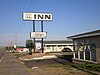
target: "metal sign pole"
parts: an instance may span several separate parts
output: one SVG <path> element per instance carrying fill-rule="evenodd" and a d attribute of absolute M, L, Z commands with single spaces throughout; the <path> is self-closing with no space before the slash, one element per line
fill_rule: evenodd
<path fill-rule="evenodd" d="M 43 21 L 41 21 L 41 32 L 43 32 Z M 43 41 L 43 37 L 42 40 L 42 54 L 44 52 Z"/>
<path fill-rule="evenodd" d="M 35 32 L 35 21 L 33 19 L 33 32 Z M 35 52 L 35 38 L 33 38 L 34 44 L 34 54 Z"/>

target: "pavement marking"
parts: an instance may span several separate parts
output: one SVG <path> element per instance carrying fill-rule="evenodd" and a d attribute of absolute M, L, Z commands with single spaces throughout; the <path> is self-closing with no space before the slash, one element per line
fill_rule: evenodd
<path fill-rule="evenodd" d="M 35 58 L 31 58 L 34 60 L 40 60 L 45 58 L 42 57 L 39 57 Z"/>
<path fill-rule="evenodd" d="M 24 64 L 24 62 L 19 62 L 22 64 Z"/>
<path fill-rule="evenodd" d="M 32 67 L 32 69 L 37 69 L 39 67 Z"/>
<path fill-rule="evenodd" d="M 44 59 L 48 59 L 57 58 L 57 56 L 53 55 L 49 55 L 47 56 L 43 56 Z"/>
<path fill-rule="evenodd" d="M 0 61 L 1 63 L 4 57 L 3 55 L 2 58 L 1 57 Z"/>

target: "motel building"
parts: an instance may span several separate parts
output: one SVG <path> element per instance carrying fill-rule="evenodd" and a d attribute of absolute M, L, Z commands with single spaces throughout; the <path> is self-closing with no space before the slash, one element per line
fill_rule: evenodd
<path fill-rule="evenodd" d="M 61 49 L 67 48 L 71 49 L 73 52 L 73 42 L 68 40 L 54 40 L 50 41 L 44 41 L 44 53 L 55 52 L 61 52 L 63 50 Z M 36 44 L 36 49 L 38 49 L 40 41 L 37 41 Z M 38 44 L 37 45 L 37 43 L 38 43 Z M 41 46 L 41 45 L 40 44 L 40 46 Z"/>
<path fill-rule="evenodd" d="M 96 63 L 100 63 L 100 30 L 95 30 L 97 31 L 93 31 L 89 32 L 76 35 L 67 37 L 68 39 L 72 39 L 73 41 L 73 52 L 74 50 L 73 56 L 73 60 L 72 58 L 73 62 L 85 62 Z"/>
<path fill-rule="evenodd" d="M 44 48 L 44 53 L 57 52 L 61 52 L 64 48 L 68 48 L 72 50 L 73 52 L 73 42 L 68 40 L 53 40 L 51 41 L 45 41 L 43 42 Z M 37 52 L 41 52 L 41 41 L 39 40 L 37 40 L 35 44 L 36 48 L 35 51 Z M 28 48 L 22 47 L 18 47 L 16 48 L 17 52 L 29 52 Z M 33 52 L 34 52 L 33 48 L 32 51 Z"/>

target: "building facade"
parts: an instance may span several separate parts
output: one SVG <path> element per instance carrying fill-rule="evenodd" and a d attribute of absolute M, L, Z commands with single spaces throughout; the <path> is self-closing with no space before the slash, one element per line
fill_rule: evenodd
<path fill-rule="evenodd" d="M 55 40 L 51 41 L 44 41 L 44 53 L 51 52 L 61 52 L 63 48 L 68 48 L 72 50 L 73 50 L 73 42 L 72 41 L 64 40 Z M 38 43 L 41 41 L 37 42 Z"/>
<path fill-rule="evenodd" d="M 89 32 L 77 35 L 68 37 L 68 38 L 73 39 L 73 51 L 74 49 L 73 58 L 74 56 L 73 61 L 76 62 L 87 62 L 96 63 L 100 63 L 100 30 L 96 30 L 96 31 Z"/>

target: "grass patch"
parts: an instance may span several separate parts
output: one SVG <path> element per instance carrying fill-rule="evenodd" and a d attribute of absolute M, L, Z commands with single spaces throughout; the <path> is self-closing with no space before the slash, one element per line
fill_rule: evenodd
<path fill-rule="evenodd" d="M 18 58 L 29 54 L 27 53 L 15 53 L 13 54 L 17 57 L 15 58 Z"/>
<path fill-rule="evenodd" d="M 47 65 L 47 67 L 52 68 L 62 68 L 67 70 L 71 70 L 72 68 L 72 66 L 68 64 L 69 65 L 57 64 L 49 64 L 51 65 Z"/>
<path fill-rule="evenodd" d="M 62 64 L 49 64 L 51 65 L 47 65 L 47 67 L 51 67 L 52 69 L 52 67 L 57 68 L 62 68 L 66 66 Z"/>
<path fill-rule="evenodd" d="M 92 64 L 88 63 L 80 64 L 72 63 L 70 63 L 65 65 L 61 64 L 53 64 L 46 66 L 49 67 L 53 68 L 51 67 L 56 68 L 62 68 L 68 70 L 72 70 L 70 69 L 74 68 L 88 72 L 88 71 L 99 72 L 100 72 L 100 64 Z"/>
<path fill-rule="evenodd" d="M 72 67 L 83 70 L 88 70 L 93 71 L 100 72 L 100 65 L 99 64 L 95 64 L 86 63 L 82 64 L 71 64 Z"/>

